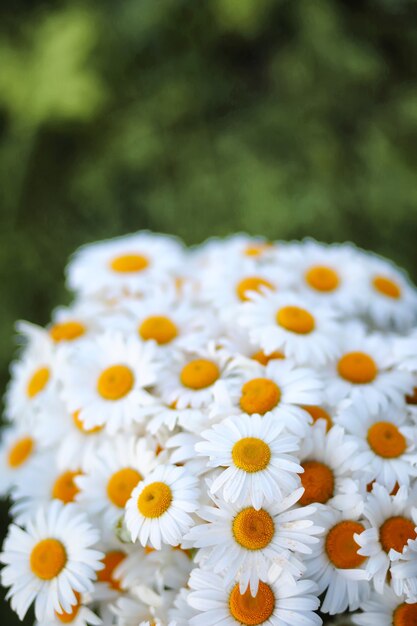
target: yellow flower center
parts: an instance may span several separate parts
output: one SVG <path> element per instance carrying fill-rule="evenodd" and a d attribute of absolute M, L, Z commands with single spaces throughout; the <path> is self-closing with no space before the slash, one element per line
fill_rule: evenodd
<path fill-rule="evenodd" d="M 68 322 L 57 323 L 52 326 L 49 331 L 51 337 L 55 342 L 70 341 L 77 339 L 85 334 L 86 330 L 85 326 L 81 322 L 75 321 L 66 321 Z"/>
<path fill-rule="evenodd" d="M 172 492 L 169 486 L 162 482 L 155 482 L 146 486 L 140 494 L 138 500 L 137 504 L 139 512 L 145 517 L 150 518 L 156 518 L 161 516 L 170 508 L 173 499 Z"/>
<path fill-rule="evenodd" d="M 360 534 L 366 529 L 360 522 L 350 521 L 343 521 L 331 528 L 326 537 L 325 546 L 326 552 L 329 559 L 336 568 L 343 569 L 350 569 L 359 567 L 366 559 L 357 553 L 359 547 L 354 538 L 354 534 Z"/>
<path fill-rule="evenodd" d="M 75 604 L 70 612 L 65 612 L 59 613 L 55 610 L 55 617 L 63 623 L 72 623 L 76 618 L 78 614 L 81 604 L 81 597 L 78 592 L 74 592 L 77 599 L 77 603 Z"/>
<path fill-rule="evenodd" d="M 211 386 L 219 378 L 220 374 L 218 366 L 212 361 L 204 359 L 196 359 L 191 361 L 183 367 L 180 375 L 180 379 L 183 386 L 195 390 L 199 390 Z"/>
<path fill-rule="evenodd" d="M 236 286 L 236 291 L 238 298 L 242 301 L 246 301 L 249 299 L 248 292 L 253 292 L 261 293 L 263 287 L 268 288 L 266 289 L 274 290 L 274 286 L 270 282 L 263 278 L 255 276 L 243 278 Z"/>
<path fill-rule="evenodd" d="M 365 353 L 358 351 L 347 353 L 340 359 L 337 366 L 338 374 L 344 379 L 354 384 L 369 384 L 375 379 L 378 373 L 377 367 L 372 357 Z"/>
<path fill-rule="evenodd" d="M 417 626 L 417 603 L 410 604 L 404 603 L 396 608 L 393 614 L 393 626 Z"/>
<path fill-rule="evenodd" d="M 257 472 L 265 469 L 269 464 L 271 456 L 271 452 L 269 446 L 261 439 L 253 437 L 247 437 L 241 439 L 235 443 L 232 449 L 232 458 L 236 467 L 250 473 Z"/>
<path fill-rule="evenodd" d="M 401 296 L 401 290 L 399 286 L 392 280 L 384 276 L 378 276 L 374 277 L 372 281 L 373 287 L 381 294 L 389 298 L 394 299 L 399 299 Z"/>
<path fill-rule="evenodd" d="M 32 453 L 34 448 L 34 440 L 29 436 L 20 439 L 11 447 L 8 453 L 8 463 L 10 467 L 14 468 L 18 468 L 24 463 L 25 463 Z"/>
<path fill-rule="evenodd" d="M 275 351 L 268 355 L 267 355 L 261 350 L 259 350 L 251 356 L 252 359 L 257 361 L 258 362 L 262 365 L 266 365 L 272 360 L 281 359 L 285 359 L 285 355 L 281 352 L 279 351 Z"/>
<path fill-rule="evenodd" d="M 164 345 L 170 342 L 178 336 L 178 329 L 174 322 L 165 316 L 150 316 L 143 321 L 139 329 L 139 334 L 143 340 L 155 340 L 159 345 Z"/>
<path fill-rule="evenodd" d="M 267 242 L 262 242 L 264 243 L 254 244 L 248 245 L 244 250 L 244 255 L 248 256 L 249 257 L 256 257 L 260 256 L 265 252 L 272 248 L 272 244 Z"/>
<path fill-rule="evenodd" d="M 100 432 L 105 427 L 101 426 L 97 426 L 89 428 L 86 428 L 83 421 L 80 418 L 80 411 L 75 411 L 72 415 L 73 420 L 74 424 L 79 431 L 86 435 L 94 434 Z"/>
<path fill-rule="evenodd" d="M 36 370 L 31 377 L 28 382 L 26 391 L 29 398 L 32 398 L 39 394 L 46 386 L 49 380 L 50 376 L 50 371 L 48 367 L 44 366 Z"/>
<path fill-rule="evenodd" d="M 334 476 L 332 470 L 326 465 L 317 461 L 307 461 L 301 464 L 304 469 L 304 473 L 300 474 L 301 483 L 305 490 L 298 503 L 304 506 L 316 502 L 324 504 L 333 496 L 334 490 Z"/>
<path fill-rule="evenodd" d="M 268 620 L 273 614 L 275 606 L 275 596 L 270 586 L 260 580 L 256 596 L 252 597 L 249 587 L 243 595 L 240 592 L 238 583 L 233 588 L 229 597 L 229 611 L 233 618 L 240 624 L 244 626 L 258 626 Z"/>
<path fill-rule="evenodd" d="M 75 477 L 81 475 L 83 472 L 70 471 L 66 471 L 59 476 L 56 480 L 53 486 L 52 491 L 52 496 L 54 499 L 58 499 L 65 503 L 73 502 L 78 492 L 79 494 L 79 489 L 74 481 Z"/>
<path fill-rule="evenodd" d="M 401 456 L 406 450 L 407 444 L 405 438 L 396 426 L 389 422 L 380 421 L 374 424 L 368 429 L 367 440 L 372 450 L 379 456 L 386 458 L 395 458 Z"/>
<path fill-rule="evenodd" d="M 317 420 L 321 419 L 325 420 L 327 425 L 326 428 L 327 433 L 333 425 L 332 419 L 328 412 L 321 407 L 312 405 L 306 406 L 308 405 L 302 405 L 302 407 L 305 411 L 309 413 L 313 420 L 313 424 L 317 422 Z"/>
<path fill-rule="evenodd" d="M 248 507 L 239 512 L 236 516 L 233 521 L 232 529 L 234 537 L 237 543 L 248 550 L 259 550 L 265 548 L 271 541 L 274 535 L 275 528 L 273 520 L 269 513 L 262 509 L 256 510 L 252 507 Z"/>
<path fill-rule="evenodd" d="M 67 556 L 65 548 L 61 542 L 56 539 L 49 538 L 42 540 L 36 544 L 32 550 L 30 557 L 30 566 L 34 575 L 43 580 L 50 580 L 58 576 L 65 566 L 67 562 Z"/>
<path fill-rule="evenodd" d="M 338 288 L 340 281 L 339 277 L 336 271 L 330 267 L 317 265 L 310 268 L 305 275 L 305 279 L 308 285 L 314 289 L 321 292 L 332 292 Z"/>
<path fill-rule="evenodd" d="M 315 320 L 313 316 L 309 311 L 297 306 L 285 306 L 276 312 L 276 320 L 277 324 L 285 329 L 296 334 L 309 334 L 315 329 Z"/>
<path fill-rule="evenodd" d="M 114 571 L 121 562 L 126 558 L 126 554 L 124 552 L 115 550 L 107 552 L 102 560 L 104 564 L 104 568 L 97 572 L 97 580 L 102 583 L 106 583 L 113 589 L 117 591 L 121 590 L 120 582 L 114 575 Z"/>
<path fill-rule="evenodd" d="M 116 401 L 126 396 L 132 389 L 134 382 L 134 377 L 130 368 L 124 365 L 113 365 L 104 370 L 100 375 L 98 379 L 97 386 L 98 393 L 106 400 Z"/>
<path fill-rule="evenodd" d="M 108 481 L 107 486 L 107 494 L 111 502 L 118 508 L 123 508 L 128 500 L 133 490 L 142 478 L 141 474 L 136 470 L 130 467 L 126 467 L 115 472 Z"/>
<path fill-rule="evenodd" d="M 281 398 L 281 390 L 272 380 L 264 378 L 256 378 L 245 383 L 242 388 L 240 402 L 240 406 L 243 411 L 249 414 L 258 414 L 263 415 L 277 406 Z"/>
<path fill-rule="evenodd" d="M 149 259 L 141 254 L 125 254 L 116 257 L 110 261 L 110 266 L 112 270 L 118 273 L 133 273 L 142 271 L 149 266 Z"/>
<path fill-rule="evenodd" d="M 383 548 L 387 553 L 392 549 L 396 550 L 398 552 L 402 552 L 404 548 L 407 544 L 408 540 L 415 540 L 417 536 L 414 523 L 410 520 L 401 516 L 396 516 L 386 520 L 382 525 L 380 529 L 380 541 Z"/>

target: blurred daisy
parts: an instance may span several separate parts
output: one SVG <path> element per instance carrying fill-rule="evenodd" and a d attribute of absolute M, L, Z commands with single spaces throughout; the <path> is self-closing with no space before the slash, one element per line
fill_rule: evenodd
<path fill-rule="evenodd" d="M 209 489 L 212 494 L 221 494 L 225 501 L 241 505 L 248 499 L 257 510 L 261 507 L 263 502 L 271 503 L 297 489 L 300 484 L 298 474 L 302 470 L 294 453 L 298 450 L 299 443 L 297 438 L 291 435 L 283 434 L 285 424 L 278 422 L 272 414 L 262 417 L 258 415 L 242 415 L 228 418 L 202 433 L 203 441 L 196 443 L 195 448 L 198 454 L 208 457 L 207 467 L 225 468 L 210 485 Z"/>
<path fill-rule="evenodd" d="M 87 606 L 83 602 L 82 596 L 77 591 L 75 594 L 77 600 L 75 604 L 72 606 L 70 611 L 66 612 L 65 611 L 59 612 L 56 611 L 54 617 L 50 619 L 42 620 L 42 622 L 36 620 L 34 626 L 62 626 L 62 624 L 71 624 L 71 626 L 99 626 L 104 622 Z"/>
<path fill-rule="evenodd" d="M 3 497 L 9 493 L 12 488 L 21 482 L 25 483 L 28 480 L 29 476 L 31 462 L 36 455 L 39 449 L 42 448 L 41 442 L 33 435 L 33 429 L 24 425 L 19 425 L 4 427 L 1 432 L 0 455 L 0 495 Z"/>
<path fill-rule="evenodd" d="M 126 505 L 125 523 L 134 543 L 138 540 L 144 547 L 148 544 L 159 551 L 163 542 L 175 546 L 180 543 L 184 534 L 192 526 L 192 519 L 190 514 L 197 510 L 198 504 L 198 484 L 197 479 L 190 475 L 184 468 L 167 465 L 159 465 L 145 480 L 140 482 L 133 491 Z"/>
<path fill-rule="evenodd" d="M 352 622 L 360 626 L 414 626 L 417 622 L 417 603 L 407 603 L 406 597 L 396 595 L 389 586 L 385 586 L 381 594 L 373 592 L 368 600 L 361 604 L 361 608 L 362 612 L 352 616 Z"/>
<path fill-rule="evenodd" d="M 7 595 L 11 600 L 11 606 L 22 620 L 30 605 L 34 602 L 35 616 L 38 621 L 53 618 L 54 613 L 71 612 L 77 601 L 76 592 L 81 593 L 92 589 L 96 571 L 102 567 L 100 560 L 103 554 L 90 548 L 98 541 L 98 533 L 89 524 L 86 517 L 71 505 L 64 506 L 61 502 L 54 501 L 46 508 L 40 509 L 25 530 L 13 524 L 9 528 L 0 557 L 0 561 L 5 565 L 1 573 L 2 584 L 10 588 Z"/>
<path fill-rule="evenodd" d="M 249 589 L 241 595 L 238 583 L 225 585 L 223 578 L 206 570 L 196 569 L 191 573 L 189 584 L 191 591 L 187 599 L 191 606 L 200 612 L 190 620 L 190 626 L 248 626 L 253 625 L 276 626 L 293 626 L 298 623 L 304 626 L 319 626 L 323 623 L 321 619 L 314 611 L 319 607 L 319 601 L 316 595 L 316 586 L 311 580 L 288 581 L 282 577 L 272 584 L 260 582 L 256 596 L 252 596 Z"/>
<path fill-rule="evenodd" d="M 158 593 L 149 587 L 142 585 L 135 588 L 130 594 L 122 596 L 111 606 L 111 611 L 116 617 L 115 626 L 139 626 L 150 623 L 151 626 L 169 626 L 171 623 L 168 617 L 168 611 L 174 600 L 175 594 L 170 591 L 165 591 Z"/>
<path fill-rule="evenodd" d="M 392 587 L 397 595 L 406 594 L 408 601 L 417 602 L 417 541 L 411 537 L 400 558 L 396 562 L 392 564 L 390 572 L 392 577 L 391 582 Z M 416 489 L 415 485 L 410 499 L 412 503 L 416 503 Z M 415 506 L 413 509 L 413 519 L 415 519 Z M 410 531 L 411 534 L 411 527 L 409 527 Z"/>

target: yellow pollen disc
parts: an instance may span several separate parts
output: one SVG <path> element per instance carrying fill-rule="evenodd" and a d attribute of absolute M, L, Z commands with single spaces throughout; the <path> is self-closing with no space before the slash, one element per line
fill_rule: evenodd
<path fill-rule="evenodd" d="M 389 422 L 385 422 L 381 421 L 374 424 L 368 429 L 367 440 L 372 450 L 379 456 L 386 458 L 395 458 L 401 456 L 406 450 L 407 444 L 405 438 L 395 425 Z"/>
<path fill-rule="evenodd" d="M 272 248 L 272 244 L 266 242 L 264 243 L 248 245 L 245 249 L 243 254 L 249 257 L 254 257 L 261 256 L 263 253 Z"/>
<path fill-rule="evenodd" d="M 253 292 L 261 293 L 263 287 L 268 288 L 266 289 L 274 290 L 274 286 L 270 282 L 265 279 L 260 277 L 253 276 L 245 278 L 238 283 L 236 287 L 236 292 L 238 297 L 241 301 L 245 301 L 249 300 L 248 292 Z"/>
<path fill-rule="evenodd" d="M 250 473 L 257 472 L 265 469 L 269 464 L 271 456 L 271 452 L 269 446 L 261 439 L 253 437 L 247 437 L 241 439 L 235 443 L 232 449 L 232 458 L 236 467 Z"/>
<path fill-rule="evenodd" d="M 33 547 L 30 557 L 30 566 L 34 575 L 43 580 L 50 580 L 58 576 L 65 566 L 67 562 L 67 556 L 65 548 L 61 542 L 52 538 L 42 540 Z"/>
<path fill-rule="evenodd" d="M 381 294 L 389 298 L 394 299 L 399 299 L 401 296 L 401 290 L 399 286 L 395 282 L 388 278 L 383 276 L 375 276 L 372 281 L 373 287 Z"/>
<path fill-rule="evenodd" d="M 328 558 L 336 568 L 343 569 L 350 569 L 359 567 L 366 559 L 357 553 L 359 546 L 354 539 L 354 534 L 361 534 L 365 529 L 361 523 L 354 521 L 342 521 L 332 528 L 328 533 L 326 538 L 325 547 Z"/>
<path fill-rule="evenodd" d="M 287 306 L 278 310 L 276 314 L 276 320 L 277 324 L 286 330 L 298 334 L 309 334 L 315 329 L 315 320 L 312 314 L 308 311 L 297 306 Z"/>
<path fill-rule="evenodd" d="M 263 415 L 277 406 L 281 398 L 281 390 L 272 380 L 264 378 L 258 378 L 248 381 L 243 386 L 240 401 L 240 406 L 243 411 L 251 415 L 254 414 L 258 414 Z"/>
<path fill-rule="evenodd" d="M 63 623 L 72 623 L 76 618 L 78 614 L 80 608 L 81 602 L 81 597 L 78 592 L 74 592 L 77 599 L 77 604 L 75 604 L 70 612 L 59 613 L 55 610 L 55 617 Z"/>
<path fill-rule="evenodd" d="M 97 572 L 97 579 L 99 582 L 106 583 L 113 589 L 117 591 L 121 591 L 120 581 L 114 577 L 114 571 L 121 562 L 126 558 L 126 554 L 124 552 L 115 550 L 107 552 L 102 561 L 105 567 Z"/>
<path fill-rule="evenodd" d="M 415 540 L 417 536 L 414 523 L 410 520 L 401 516 L 397 516 L 388 519 L 383 523 L 380 529 L 380 541 L 384 550 L 388 553 L 391 548 L 401 553 L 407 544 L 408 540 Z"/>
<path fill-rule="evenodd" d="M 114 258 L 110 263 L 110 266 L 113 271 L 120 273 L 133 273 L 142 271 L 149 266 L 149 262 L 148 258 L 140 254 L 125 254 Z"/>
<path fill-rule="evenodd" d="M 249 587 L 243 595 L 240 592 L 238 583 L 233 588 L 229 597 L 229 611 L 233 618 L 240 624 L 247 626 L 258 626 L 264 623 L 272 616 L 275 606 L 275 596 L 270 586 L 260 580 L 257 595 L 252 598 Z"/>
<path fill-rule="evenodd" d="M 393 626 L 417 626 L 417 603 L 409 604 L 403 603 L 396 608 L 393 614 L 393 620 L 392 622 Z"/>
<path fill-rule="evenodd" d="M 150 316 L 143 321 L 139 329 L 139 334 L 143 340 L 155 340 L 159 345 L 164 345 L 170 342 L 177 337 L 178 333 L 177 326 L 167 316 Z"/>
<path fill-rule="evenodd" d="M 155 482 L 146 486 L 139 495 L 137 504 L 139 512 L 145 517 L 150 518 L 156 518 L 162 516 L 169 508 L 173 500 L 172 492 L 169 486 L 162 482 Z"/>
<path fill-rule="evenodd" d="M 80 411 L 75 411 L 72 415 L 73 421 L 78 430 L 84 434 L 88 435 L 100 432 L 102 429 L 103 431 L 104 426 L 97 426 L 89 428 L 86 428 L 83 421 L 80 418 Z"/>
<path fill-rule="evenodd" d="M 347 353 L 340 359 L 337 366 L 338 374 L 344 379 L 354 384 L 369 384 L 375 379 L 378 373 L 377 367 L 372 357 L 365 353 L 358 351 Z"/>
<path fill-rule="evenodd" d="M 53 486 L 52 491 L 52 496 L 54 499 L 58 499 L 65 503 L 73 502 L 79 490 L 74 480 L 75 477 L 81 475 L 81 472 L 70 471 L 66 471 L 57 478 Z"/>
<path fill-rule="evenodd" d="M 257 511 L 252 507 L 248 507 L 237 514 L 233 521 L 232 529 L 234 537 L 237 543 L 248 550 L 259 550 L 265 548 L 271 541 L 274 535 L 275 528 L 273 520 L 269 513 L 262 509 Z"/>
<path fill-rule="evenodd" d="M 326 266 L 313 266 L 305 273 L 305 279 L 308 285 L 314 289 L 321 292 L 332 292 L 338 288 L 340 280 L 338 274 L 334 269 Z"/>
<path fill-rule="evenodd" d="M 316 502 L 324 504 L 333 496 L 334 490 L 334 475 L 331 469 L 326 465 L 317 461 L 307 461 L 301 464 L 304 469 L 304 473 L 300 474 L 301 483 L 305 490 L 299 502 L 303 506 Z"/>
<path fill-rule="evenodd" d="M 48 367 L 44 366 L 36 370 L 31 377 L 27 385 L 27 389 L 26 389 L 28 397 L 32 398 L 39 394 L 46 386 L 49 380 L 50 376 L 50 371 Z"/>
<path fill-rule="evenodd" d="M 97 384 L 97 391 L 104 399 L 113 401 L 118 400 L 126 396 L 132 389 L 134 382 L 134 377 L 130 368 L 124 365 L 115 365 L 107 368 L 99 376 Z"/>
<path fill-rule="evenodd" d="M 141 474 L 139 472 L 132 468 L 127 467 L 115 472 L 110 478 L 107 484 L 107 494 L 111 502 L 116 506 L 123 509 L 133 490 L 142 478 Z"/>
<path fill-rule="evenodd" d="M 414 387 L 412 392 L 410 395 L 406 395 L 406 403 L 410 405 L 417 405 L 417 387 Z"/>
<path fill-rule="evenodd" d="M 34 441 L 31 437 L 27 436 L 20 439 L 11 447 L 8 453 L 8 463 L 10 467 L 15 468 L 19 467 L 29 458 L 33 451 L 34 447 Z"/>
<path fill-rule="evenodd" d="M 261 350 L 259 350 L 251 356 L 252 359 L 257 361 L 258 362 L 263 365 L 267 365 L 271 360 L 281 359 L 285 359 L 285 355 L 281 352 L 279 351 L 275 351 L 268 355 L 267 355 Z"/>
<path fill-rule="evenodd" d="M 212 361 L 204 359 L 198 359 L 191 361 L 183 367 L 180 375 L 180 379 L 183 386 L 195 390 L 199 390 L 210 386 L 219 378 L 220 374 L 218 366 Z"/>
<path fill-rule="evenodd" d="M 327 425 L 326 428 L 327 433 L 333 425 L 332 419 L 328 412 L 321 407 L 312 405 L 306 406 L 308 405 L 302 405 L 302 407 L 305 411 L 309 413 L 313 420 L 313 424 L 317 422 L 317 420 L 321 419 L 325 420 Z"/>
<path fill-rule="evenodd" d="M 68 322 L 57 323 L 52 326 L 49 331 L 50 335 L 55 342 L 67 341 L 71 341 L 76 339 L 80 337 L 85 334 L 86 330 L 85 326 L 81 323 L 77 321 L 66 321 Z"/>

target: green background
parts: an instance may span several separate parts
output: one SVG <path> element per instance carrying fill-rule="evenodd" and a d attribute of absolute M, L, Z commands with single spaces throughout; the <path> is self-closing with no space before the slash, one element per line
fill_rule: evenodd
<path fill-rule="evenodd" d="M 13 348 L 13 322 L 20 317 L 46 324 L 51 308 L 68 300 L 62 274 L 68 255 L 82 243 L 143 228 L 178 234 L 191 244 L 213 235 L 242 230 L 275 238 L 297 238 L 309 235 L 325 241 L 350 240 L 394 259 L 417 277 L 417 256 L 417 54 L 416 3 L 399 0 L 119 0 L 84 1 L 14 0 L 0 6 L 0 383 L 4 389 Z M 17 623 L 5 607 L 0 615 L 7 626 Z M 3 530 L 7 513 L 2 508 Z"/>

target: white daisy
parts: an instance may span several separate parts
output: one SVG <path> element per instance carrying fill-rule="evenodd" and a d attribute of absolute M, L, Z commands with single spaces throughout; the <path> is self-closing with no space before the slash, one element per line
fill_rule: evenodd
<path fill-rule="evenodd" d="M 406 597 L 396 595 L 389 586 L 385 586 L 382 594 L 373 592 L 368 600 L 361 604 L 361 608 L 362 612 L 352 616 L 353 623 L 362 626 L 415 626 L 417 623 L 417 603 L 408 603 Z"/>
<path fill-rule="evenodd" d="M 157 592 L 145 585 L 140 585 L 133 589 L 130 594 L 120 597 L 115 604 L 111 605 L 112 612 L 116 617 L 116 626 L 137 626 L 143 624 L 149 623 L 156 626 L 170 626 L 168 611 L 173 602 L 175 597 L 175 593 L 171 591 L 165 590 Z"/>
<path fill-rule="evenodd" d="M 60 345 L 72 344 L 99 330 L 100 326 L 94 308 L 86 301 L 80 301 L 69 307 L 58 307 L 53 312 L 51 322 L 45 330 L 49 335 L 53 342 Z"/>
<path fill-rule="evenodd" d="M 337 348 L 335 340 L 337 327 L 334 320 L 335 316 L 331 309 L 315 306 L 314 308 L 301 297 L 291 292 L 265 295 L 253 293 L 252 300 L 243 304 L 241 308 L 241 314 L 238 318 L 243 327 L 248 330 L 251 341 L 258 343 L 263 351 L 268 354 L 276 350 L 282 351 L 286 357 L 291 357 L 299 364 L 313 364 L 320 367 L 335 355 Z"/>
<path fill-rule="evenodd" d="M 10 426 L 3 428 L 1 432 L 0 455 L 0 495 L 3 496 L 7 495 L 13 487 L 28 480 L 29 476 L 31 462 L 38 452 L 43 447 L 41 440 L 34 436 L 33 430 L 25 424 L 19 425 Z"/>
<path fill-rule="evenodd" d="M 299 442 L 295 436 L 283 434 L 284 424 L 279 422 L 271 414 L 264 417 L 257 415 L 242 415 L 229 418 L 202 433 L 203 441 L 194 445 L 197 453 L 209 458 L 207 466 L 225 468 L 210 485 L 210 491 L 214 494 L 220 493 L 225 501 L 242 505 L 248 498 L 256 510 L 260 508 L 263 502 L 271 503 L 297 489 L 300 484 L 298 474 L 302 470 L 294 454 L 298 449 Z"/>
<path fill-rule="evenodd" d="M 96 573 L 102 566 L 100 562 L 102 553 L 90 547 L 98 541 L 98 533 L 91 527 L 85 515 L 81 513 L 72 505 L 64 505 L 58 501 L 53 501 L 47 508 L 39 510 L 33 520 L 29 522 L 25 530 L 15 525 L 11 525 L 0 556 L 0 561 L 5 565 L 1 573 L 2 584 L 10 588 L 7 595 L 11 600 L 11 606 L 22 620 L 30 606 L 34 601 L 35 617 L 40 621 L 54 616 L 54 612 L 70 612 L 77 601 L 76 592 L 82 593 L 91 590 Z"/>
<path fill-rule="evenodd" d="M 133 542 L 139 540 L 144 547 L 148 544 L 157 549 L 161 548 L 162 542 L 175 546 L 180 543 L 184 534 L 192 525 L 191 513 L 195 512 L 198 506 L 198 494 L 197 479 L 190 475 L 184 468 L 168 465 L 159 465 L 145 480 L 140 482 L 134 490 L 126 506 L 125 522 Z"/>
<path fill-rule="evenodd" d="M 417 602 L 417 541 L 411 537 L 401 556 L 391 567 L 391 585 L 397 595 L 406 594 L 408 601 Z M 410 499 L 414 505 L 416 501 L 416 489 L 415 485 Z M 413 517 L 415 520 L 415 506 L 413 509 Z"/>
<path fill-rule="evenodd" d="M 67 612 L 64 611 L 60 613 L 56 611 L 53 618 L 42 620 L 42 622 L 35 620 L 34 626 L 62 626 L 62 624 L 71 624 L 71 626 L 99 626 L 103 623 L 96 613 L 93 612 L 89 607 L 84 604 L 81 594 L 77 592 L 75 594 L 77 601 L 71 608 L 71 610 Z"/>
<path fill-rule="evenodd" d="M 223 578 L 206 570 L 194 569 L 191 574 L 189 584 L 191 591 L 188 597 L 189 604 L 200 612 L 189 621 L 190 626 L 248 626 L 252 625 L 275 626 L 294 626 L 299 623 L 305 626 L 319 626 L 323 623 L 321 619 L 314 611 L 319 607 L 319 601 L 316 594 L 316 586 L 311 580 L 287 581 L 284 576 L 271 584 L 260 582 L 256 597 L 252 596 L 249 589 L 242 595 L 238 583 L 225 585 Z"/>

